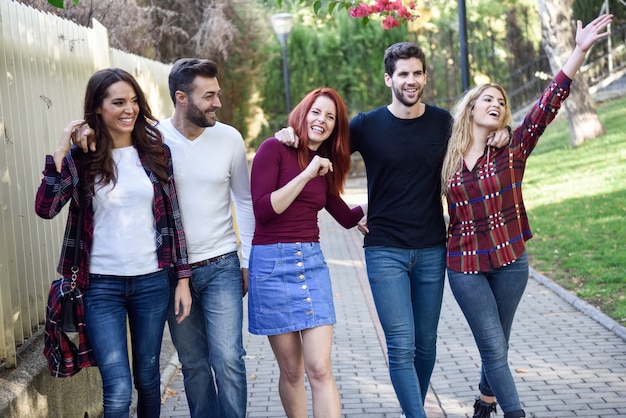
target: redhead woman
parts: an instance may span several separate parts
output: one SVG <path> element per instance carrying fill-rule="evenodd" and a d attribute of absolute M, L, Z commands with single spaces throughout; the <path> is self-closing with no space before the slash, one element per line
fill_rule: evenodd
<path fill-rule="evenodd" d="M 289 124 L 300 139 L 298 148 L 286 147 L 275 138 L 266 139 L 258 150 L 253 162 L 251 174 L 251 190 L 256 223 L 250 259 L 249 282 L 249 332 L 259 335 L 267 335 L 280 369 L 279 392 L 286 415 L 291 418 L 304 418 L 308 416 L 304 376 L 305 371 L 312 389 L 313 417 L 340 417 L 340 399 L 332 371 L 331 358 L 333 325 L 336 321 L 329 271 L 320 248 L 318 220 L 318 212 L 324 208 L 345 228 L 355 227 L 365 213 L 365 207 L 357 206 L 351 210 L 340 197 L 349 168 L 350 158 L 348 115 L 344 103 L 335 90 L 328 88 L 319 88 L 306 95 L 290 114 Z"/>

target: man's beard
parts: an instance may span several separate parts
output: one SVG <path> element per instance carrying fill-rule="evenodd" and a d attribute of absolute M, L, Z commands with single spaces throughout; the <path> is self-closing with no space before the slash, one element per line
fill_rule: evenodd
<path fill-rule="evenodd" d="M 392 85 L 392 91 L 397 100 L 405 106 L 407 107 L 411 107 L 413 106 L 420 101 L 421 98 L 423 93 L 423 89 L 419 91 L 418 95 L 411 101 L 406 100 L 405 96 L 403 94 L 403 90 L 401 89 L 396 88 L 395 85 Z"/>
<path fill-rule="evenodd" d="M 190 122 L 199 127 L 211 127 L 215 125 L 215 120 L 209 120 L 204 112 L 199 109 L 192 101 L 188 108 L 186 113 L 186 117 Z"/>

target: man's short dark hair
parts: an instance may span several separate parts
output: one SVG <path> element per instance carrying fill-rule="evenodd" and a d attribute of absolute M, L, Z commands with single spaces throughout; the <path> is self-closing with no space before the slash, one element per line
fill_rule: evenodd
<path fill-rule="evenodd" d="M 175 105 L 176 101 L 175 95 L 176 91 L 181 91 L 188 94 L 192 91 L 194 87 L 193 83 L 195 78 L 199 76 L 210 78 L 216 78 L 218 74 L 217 64 L 209 59 L 183 58 L 175 62 L 170 72 L 168 79 L 169 89 L 171 98 Z"/>
<path fill-rule="evenodd" d="M 424 72 L 426 72 L 426 61 L 425 54 L 421 48 L 417 44 L 410 42 L 401 42 L 392 45 L 385 50 L 384 59 L 385 73 L 392 76 L 396 68 L 396 64 L 399 59 L 403 59 L 416 58 L 422 61 Z"/>

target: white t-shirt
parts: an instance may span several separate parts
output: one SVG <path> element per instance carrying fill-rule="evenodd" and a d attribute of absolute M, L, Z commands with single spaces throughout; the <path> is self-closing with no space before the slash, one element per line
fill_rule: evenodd
<path fill-rule="evenodd" d="M 114 188 L 112 183 L 102 186 L 97 185 L 93 199 L 94 221 L 94 234 L 89 266 L 89 273 L 110 275 L 131 276 L 147 274 L 159 270 L 156 249 L 156 226 L 153 210 L 154 191 L 153 186 L 141 163 L 137 150 L 132 146 L 112 150 L 112 156 L 117 166 L 117 182 Z"/>
<path fill-rule="evenodd" d="M 251 242 L 254 230 L 254 218 L 251 199 L 249 173 L 244 142 L 240 133 L 231 126 L 218 122 L 214 126 L 206 128 L 201 135 L 193 140 L 187 139 L 173 126 L 169 118 L 157 124 L 167 144 L 170 147 L 173 161 L 175 183 L 187 245 L 188 256 L 190 264 L 237 250 L 237 236 L 234 229 L 231 205 L 234 203 L 237 224 L 241 246 L 241 267 L 247 269 Z"/>

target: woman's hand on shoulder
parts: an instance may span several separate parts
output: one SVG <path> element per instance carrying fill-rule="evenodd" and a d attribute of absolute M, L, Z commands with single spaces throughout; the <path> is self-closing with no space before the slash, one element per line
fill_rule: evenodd
<path fill-rule="evenodd" d="M 63 130 L 58 144 L 53 154 L 53 157 L 57 171 L 60 173 L 62 169 L 62 162 L 65 157 L 71 148 L 71 139 L 73 134 L 79 127 L 86 122 L 83 120 L 76 120 L 70 122 Z"/>
<path fill-rule="evenodd" d="M 507 126 L 491 133 L 490 133 L 487 139 L 487 145 L 500 149 L 509 145 L 511 138 L 511 132 L 512 132 L 510 127 Z"/>

